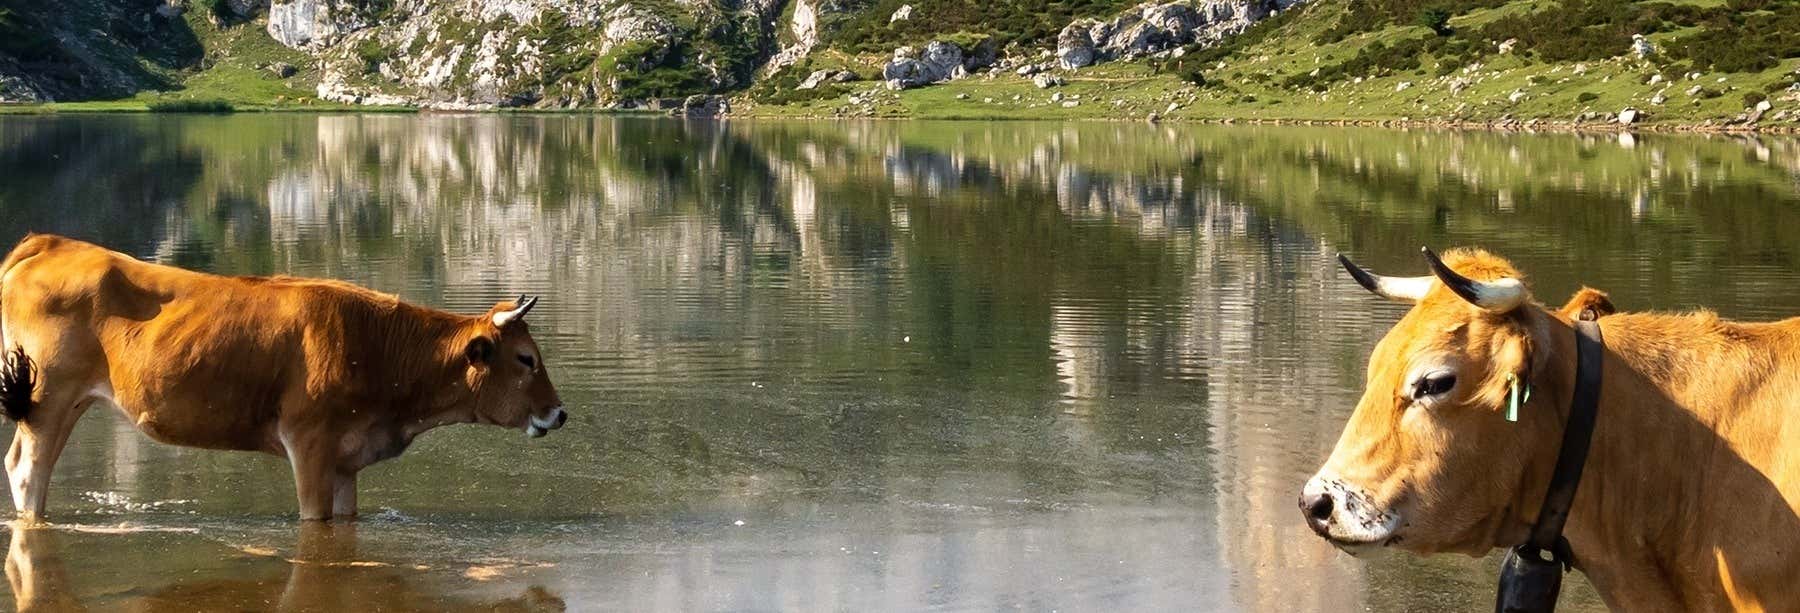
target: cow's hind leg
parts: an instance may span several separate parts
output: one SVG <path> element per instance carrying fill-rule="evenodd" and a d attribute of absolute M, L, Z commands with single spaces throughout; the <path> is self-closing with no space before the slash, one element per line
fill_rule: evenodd
<path fill-rule="evenodd" d="M 339 470 L 336 475 L 332 508 L 334 517 L 338 519 L 354 519 L 357 515 L 357 476 L 356 472 Z"/>
<path fill-rule="evenodd" d="M 90 402 L 85 390 L 65 385 L 59 386 L 47 377 L 32 414 L 25 420 L 18 423 L 14 438 L 5 460 L 14 504 L 20 519 L 30 522 L 40 521 L 44 513 L 52 471 L 78 420 Z"/>

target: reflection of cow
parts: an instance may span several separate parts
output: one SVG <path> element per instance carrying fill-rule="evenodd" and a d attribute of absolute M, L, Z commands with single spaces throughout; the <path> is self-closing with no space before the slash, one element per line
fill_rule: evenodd
<path fill-rule="evenodd" d="M 0 265 L 0 404 L 19 425 L 6 461 L 15 504 L 24 519 L 43 513 L 51 471 L 77 419 L 92 402 L 116 405 L 141 431 L 162 442 L 204 448 L 261 451 L 286 457 L 293 466 L 302 519 L 355 515 L 357 471 L 398 454 L 421 432 L 449 423 L 478 422 L 523 429 L 534 437 L 562 425 L 566 416 L 524 318 L 536 299 L 498 304 L 483 316 L 467 317 L 424 308 L 342 282 L 290 278 L 222 277 L 151 264 L 89 244 L 46 234 L 26 237 Z"/>
<path fill-rule="evenodd" d="M 306 523 L 301 525 L 296 558 L 290 561 L 287 575 L 221 579 L 200 577 L 181 581 L 137 596 L 91 608 L 140 612 L 277 610 L 282 611 L 371 611 L 526 612 L 563 611 L 566 603 L 542 587 L 532 585 L 517 597 L 485 602 L 471 602 L 436 593 L 424 585 L 424 572 L 401 566 L 361 560 L 356 556 L 355 524 Z M 83 611 L 78 585 L 71 580 L 56 529 L 14 524 L 5 567 L 18 611 Z"/>
<path fill-rule="evenodd" d="M 1794 510 L 1800 502 L 1800 318 L 1771 323 L 1733 323 L 1703 311 L 1695 314 L 1615 314 L 1599 318 L 1606 350 L 1597 428 L 1564 533 L 1572 546 L 1573 560 L 1614 609 L 1650 611 L 1800 609 L 1800 518 Z M 1419 553 L 1454 551 L 1477 555 L 1523 542 L 1543 502 L 1570 407 L 1576 358 L 1573 318 L 1582 309 L 1610 310 L 1604 300 L 1586 292 L 1559 312 L 1535 303 L 1511 263 L 1481 251 L 1457 251 L 1432 264 L 1435 277 L 1380 278 L 1344 262 L 1362 284 L 1379 294 L 1415 305 L 1373 350 L 1364 394 L 1328 461 L 1304 489 L 1301 508 L 1315 531 L 1351 553 L 1387 546 Z M 1502 416 L 1514 379 L 1536 388 L 1511 423 Z"/>

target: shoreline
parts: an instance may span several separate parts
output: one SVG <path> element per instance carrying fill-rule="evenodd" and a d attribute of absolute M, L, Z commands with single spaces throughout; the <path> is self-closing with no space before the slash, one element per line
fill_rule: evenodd
<path fill-rule="evenodd" d="M 447 110 L 406 106 L 316 105 L 248 105 L 227 111 L 160 111 L 136 103 L 78 103 L 0 104 L 0 116 L 97 115 L 101 114 L 190 116 L 270 113 L 275 114 L 363 114 L 480 115 L 574 115 L 711 120 L 892 121 L 1047 122 L 1084 123 L 1139 123 L 1153 125 L 1216 125 L 1338 127 L 1506 132 L 1612 133 L 1800 135 L 1800 125 L 1775 125 L 1649 120 L 1627 124 L 1611 121 L 1582 121 L 1542 118 L 1486 120 L 1451 119 L 1371 118 L 1170 117 L 1154 119 L 1120 117 L 1038 117 L 1007 114 L 916 117 L 901 115 L 867 116 L 838 116 L 801 113 L 746 113 L 709 117 L 686 117 L 658 111 L 594 108 L 560 109 L 502 108 L 491 109 Z"/>

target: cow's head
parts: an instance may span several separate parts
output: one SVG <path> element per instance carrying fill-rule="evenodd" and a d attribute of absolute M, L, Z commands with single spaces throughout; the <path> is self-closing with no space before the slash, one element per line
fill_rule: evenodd
<path fill-rule="evenodd" d="M 1522 541 L 1541 502 L 1563 429 L 1554 395 L 1566 395 L 1566 375 L 1550 364 L 1554 330 L 1568 330 L 1567 319 L 1587 308 L 1604 315 L 1613 310 L 1603 293 L 1585 288 L 1562 312 L 1554 313 L 1533 302 L 1520 274 L 1507 260 L 1476 250 L 1450 251 L 1441 260 L 1427 249 L 1426 258 L 1433 275 L 1404 278 L 1374 276 L 1339 257 L 1361 286 L 1384 297 L 1414 306 L 1375 347 L 1367 368 L 1365 391 L 1328 461 L 1301 491 L 1300 508 L 1312 530 L 1351 554 L 1388 545 L 1420 553 L 1456 551 L 1479 555 L 1493 548 Z M 1504 415 L 1516 381 L 1536 385 L 1535 395 L 1519 410 L 1518 423 L 1508 421 Z"/>
<path fill-rule="evenodd" d="M 473 420 L 523 430 L 534 439 L 565 424 L 567 414 L 551 380 L 544 360 L 524 318 L 538 300 L 521 296 L 517 301 L 500 303 L 470 324 L 474 330 L 465 343 L 463 353 L 466 360 L 466 381 L 474 396 Z"/>

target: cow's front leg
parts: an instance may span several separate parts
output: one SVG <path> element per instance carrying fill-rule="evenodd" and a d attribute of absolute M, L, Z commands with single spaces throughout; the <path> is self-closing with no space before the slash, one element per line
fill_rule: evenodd
<path fill-rule="evenodd" d="M 300 516 L 302 520 L 328 521 L 332 518 L 334 496 L 337 484 L 336 455 L 335 446 L 331 444 L 333 437 L 321 435 L 290 435 L 282 437 L 294 475 Z"/>
<path fill-rule="evenodd" d="M 334 517 L 340 519 L 354 519 L 357 515 L 357 487 L 356 483 L 357 475 L 356 471 L 350 470 L 341 470 L 336 473 L 332 509 Z"/>

